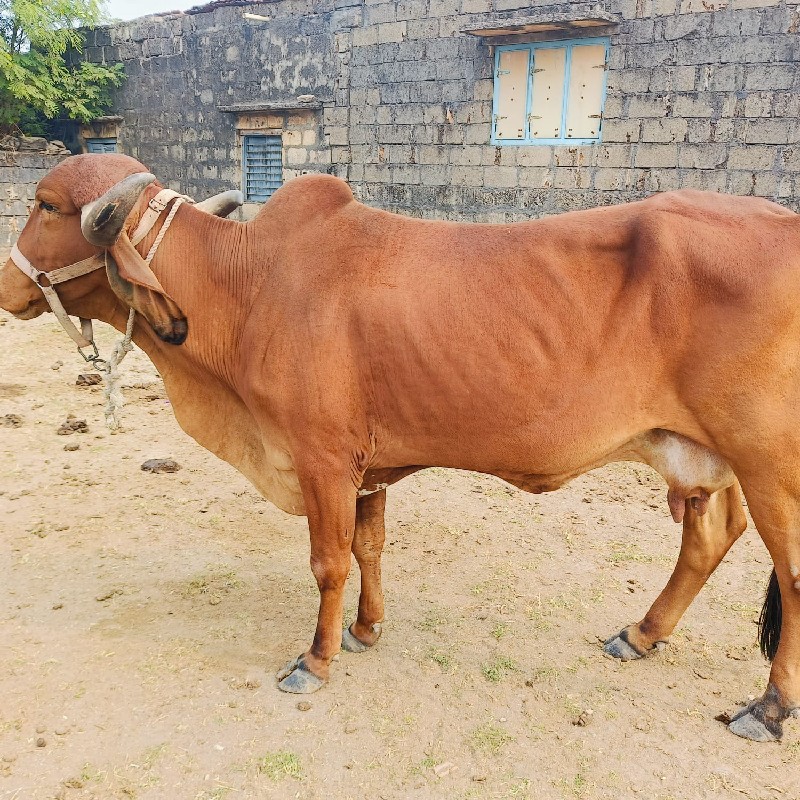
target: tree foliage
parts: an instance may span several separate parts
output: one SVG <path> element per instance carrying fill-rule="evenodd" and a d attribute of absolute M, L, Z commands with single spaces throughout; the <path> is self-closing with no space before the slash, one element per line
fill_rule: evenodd
<path fill-rule="evenodd" d="M 102 20 L 103 0 L 0 0 L 0 126 L 17 126 L 27 133 L 41 133 L 44 121 L 58 117 L 87 121 L 102 114 L 110 104 L 110 90 L 123 82 L 123 68 L 121 64 L 108 65 L 85 62 L 69 64 L 67 58 L 70 51 L 80 52 L 83 45 L 82 28 L 92 28 Z"/>

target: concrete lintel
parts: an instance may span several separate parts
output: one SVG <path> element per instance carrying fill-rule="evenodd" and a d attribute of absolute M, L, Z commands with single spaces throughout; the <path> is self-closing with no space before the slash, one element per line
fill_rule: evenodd
<path fill-rule="evenodd" d="M 309 102 L 303 102 L 296 100 L 285 100 L 281 101 L 253 102 L 228 105 L 220 105 L 216 107 L 220 112 L 229 113 L 244 113 L 307 109 L 312 110 L 322 108 L 322 102 L 317 100 Z"/>
<path fill-rule="evenodd" d="M 461 32 L 484 38 L 504 37 L 515 35 L 548 33 L 562 31 L 573 33 L 579 31 L 584 33 L 596 28 L 607 28 L 615 26 L 621 21 L 619 16 L 596 8 L 576 10 L 564 10 L 562 6 L 541 7 L 535 14 L 521 15 L 517 13 L 512 15 L 474 15 L 467 26 L 461 27 Z"/>

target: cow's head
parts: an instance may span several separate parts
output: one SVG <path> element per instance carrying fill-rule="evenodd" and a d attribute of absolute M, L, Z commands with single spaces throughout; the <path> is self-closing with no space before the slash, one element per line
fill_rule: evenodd
<path fill-rule="evenodd" d="M 187 332 L 186 318 L 129 241 L 125 224 L 141 195 L 154 178 L 141 163 L 127 156 L 116 154 L 74 156 L 64 160 L 42 179 L 37 187 L 33 209 L 17 243 L 21 252 L 37 269 L 47 272 L 82 260 L 103 250 L 107 250 L 107 276 L 102 270 L 59 284 L 59 298 L 68 313 L 89 318 L 111 319 L 118 298 L 141 314 L 164 341 L 179 345 L 185 340 Z M 31 319 L 46 311 L 48 307 L 40 288 L 9 261 L 0 270 L 0 306 L 21 319 Z"/>

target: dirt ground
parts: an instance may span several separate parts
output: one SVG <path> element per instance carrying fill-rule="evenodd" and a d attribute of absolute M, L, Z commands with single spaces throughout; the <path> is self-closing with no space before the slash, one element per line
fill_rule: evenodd
<path fill-rule="evenodd" d="M 28 323 L 0 318 L 0 420 L 18 414 L 23 424 L 0 428 L 0 799 L 116 798 L 197 800 L 267 798 L 395 799 L 594 798 L 800 798 L 800 724 L 790 722 L 782 745 L 761 745 L 736 738 L 713 718 L 763 690 L 769 669 L 755 648 L 756 618 L 771 564 L 752 525 L 694 603 L 665 651 L 626 665 L 604 656 L 599 641 L 640 617 L 666 581 L 678 552 L 680 530 L 667 513 L 666 488 L 655 473 L 640 465 L 617 465 L 594 472 L 554 495 L 528 496 L 491 477 L 431 469 L 389 489 L 387 545 L 384 566 L 387 612 L 383 637 L 371 653 L 341 655 L 327 688 L 303 699 L 277 691 L 273 673 L 311 642 L 318 596 L 309 568 L 305 519 L 287 516 L 262 500 L 241 476 L 180 432 L 155 371 L 138 351 L 125 362 L 124 431 L 113 436 L 103 427 L 101 390 L 74 385 L 81 366 L 69 341 L 50 316 Z M 183 468 L 174 474 L 145 474 L 139 466 L 150 457 L 173 457 Z M 89 432 L 60 436 L 56 431 L 69 413 L 87 421 Z M 357 567 L 353 566 L 346 605 L 349 619 L 356 608 Z M 107 329 L 101 336 L 106 353 L 113 336 Z"/>

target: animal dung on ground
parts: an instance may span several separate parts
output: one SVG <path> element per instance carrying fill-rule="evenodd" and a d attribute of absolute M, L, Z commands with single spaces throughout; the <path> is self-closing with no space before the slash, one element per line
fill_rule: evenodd
<path fill-rule="evenodd" d="M 76 383 L 77 386 L 92 386 L 100 384 L 102 381 L 102 375 L 99 373 L 82 373 L 77 376 Z"/>
<path fill-rule="evenodd" d="M 70 435 L 75 432 L 82 433 L 88 433 L 88 426 L 86 420 L 78 420 L 73 414 L 69 414 L 66 419 L 61 425 L 57 431 L 57 435 Z"/>
<path fill-rule="evenodd" d="M 23 422 L 22 418 L 16 414 L 6 414 L 0 421 L 3 427 L 18 428 L 22 426 Z"/>
<path fill-rule="evenodd" d="M 142 471 L 154 473 L 173 473 L 178 471 L 182 468 L 173 458 L 156 458 L 146 460 L 141 466 Z"/>

